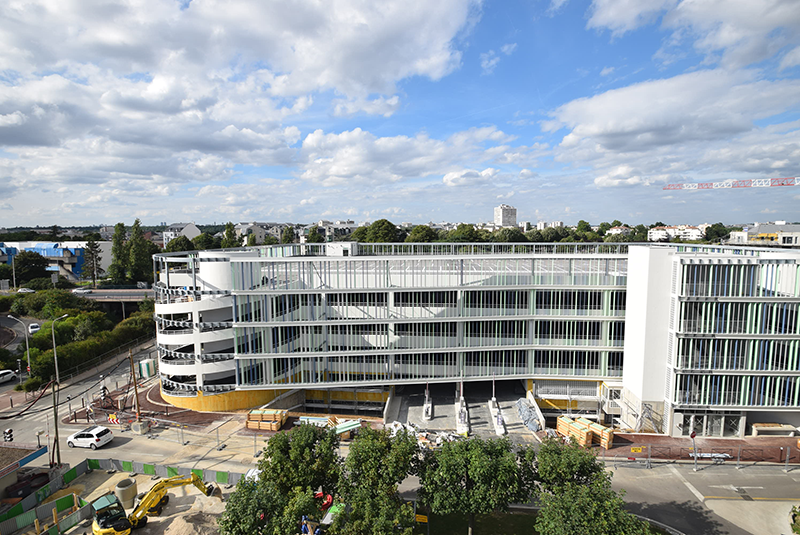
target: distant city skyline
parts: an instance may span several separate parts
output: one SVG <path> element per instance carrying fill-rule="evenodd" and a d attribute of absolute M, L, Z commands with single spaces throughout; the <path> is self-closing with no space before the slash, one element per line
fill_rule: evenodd
<path fill-rule="evenodd" d="M 492 2 L 469 0 L 308 3 L 275 4 L 241 0 L 109 1 L 102 5 L 34 0 L 0 5 L 0 227 L 129 223 L 138 217 L 148 227 L 166 221 L 313 221 L 321 218 L 403 222 L 490 222 L 498 204 L 517 207 L 517 221 L 623 221 L 630 224 L 800 220 L 800 187 L 664 192 L 665 184 L 800 176 L 800 12 L 795 3 L 776 0 L 634 0 L 630 2 L 555 0 Z"/>

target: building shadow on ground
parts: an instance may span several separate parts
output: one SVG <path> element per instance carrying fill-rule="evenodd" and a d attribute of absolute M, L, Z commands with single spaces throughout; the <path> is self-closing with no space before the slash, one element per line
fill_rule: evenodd
<path fill-rule="evenodd" d="M 672 501 L 659 503 L 626 503 L 626 509 L 635 514 L 660 522 L 680 531 L 687 535 L 743 535 L 748 533 L 722 520 L 718 516 L 698 502 L 691 501 L 679 502 Z"/>

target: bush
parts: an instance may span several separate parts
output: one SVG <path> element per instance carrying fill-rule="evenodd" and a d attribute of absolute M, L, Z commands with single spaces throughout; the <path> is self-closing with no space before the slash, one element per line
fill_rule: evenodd
<path fill-rule="evenodd" d="M 0 313 L 6 313 L 10 311 L 11 307 L 15 300 L 15 296 L 0 296 Z"/>
<path fill-rule="evenodd" d="M 43 383 L 42 378 L 34 376 L 26 380 L 24 384 L 23 383 L 23 388 L 26 392 L 30 392 L 35 391 L 40 389 Z"/>

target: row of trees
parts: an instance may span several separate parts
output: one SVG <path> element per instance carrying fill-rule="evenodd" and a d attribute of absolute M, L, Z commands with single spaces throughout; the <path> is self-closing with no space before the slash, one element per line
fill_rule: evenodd
<path fill-rule="evenodd" d="M 346 460 L 335 454 L 339 439 L 332 431 L 304 425 L 271 438 L 259 463 L 261 473 L 256 481 L 243 479 L 229 499 L 219 524 L 222 535 L 279 535 L 297 532 L 301 516 L 318 517 L 320 500 L 313 497 L 319 489 L 346 505 L 335 518 L 329 532 L 336 534 L 412 534 L 414 523 L 413 507 L 399 496 L 399 484 L 410 475 L 417 475 L 420 481 L 419 502 L 433 513 L 441 515 L 460 514 L 469 516 L 469 534 L 473 533 L 476 515 L 508 511 L 510 504 L 537 501 L 542 507 L 534 526 L 540 535 L 571 534 L 635 535 L 651 533 L 649 526 L 624 510 L 623 498 L 611 489 L 611 477 L 590 451 L 555 440 L 547 440 L 537 452 L 531 447 L 514 448 L 507 439 L 483 440 L 476 438 L 444 444 L 439 451 L 421 450 L 413 434 L 401 432 L 393 437 L 385 430 L 362 429 L 350 446 Z"/>
<path fill-rule="evenodd" d="M 649 229 L 665 225 L 660 221 L 648 226 L 642 224 L 630 227 L 632 232 L 626 236 L 621 234 L 608 234 L 610 228 L 628 226 L 618 220 L 601 223 L 595 232 L 587 221 L 580 220 L 575 228 L 561 227 L 552 227 L 541 230 L 533 229 L 524 232 L 518 228 L 504 228 L 493 232 L 477 228 L 470 224 L 461 224 L 451 231 L 435 230 L 426 225 L 417 225 L 407 232 L 384 218 L 368 226 L 359 228 L 348 237 L 343 239 L 369 243 L 428 242 L 482 243 L 495 242 L 520 243 L 589 242 L 646 242 Z M 706 241 L 716 242 L 729 236 L 731 230 L 741 230 L 737 227 L 726 227 L 721 223 L 716 223 L 706 230 Z"/>
<path fill-rule="evenodd" d="M 41 319 L 50 320 L 66 313 L 68 317 L 56 323 L 55 340 L 58 347 L 59 368 L 62 373 L 68 373 L 89 361 L 134 339 L 153 334 L 155 325 L 152 316 L 154 305 L 153 300 L 145 300 L 139 303 L 139 310 L 122 321 L 100 310 L 96 302 L 75 295 L 68 291 L 51 289 L 29 294 L 18 294 L 10 296 L 0 296 L 0 314 L 11 313 L 18 317 L 29 316 Z M 25 384 L 26 390 L 34 390 L 40 385 L 43 379 L 47 379 L 54 373 L 52 321 L 45 321 L 40 331 L 30 336 L 29 341 L 32 371 L 31 376 Z M 26 360 L 25 344 L 21 344 L 16 353 L 0 348 L 0 366 L 4 369 L 16 369 L 16 359 Z"/>
<path fill-rule="evenodd" d="M 145 238 L 139 218 L 137 218 L 131 228 L 129 237 L 124 223 L 116 223 L 112 241 L 112 260 L 108 270 L 108 275 L 112 284 L 121 285 L 131 282 L 153 282 L 153 272 L 152 255 L 160 252 L 160 248 L 151 241 Z"/>

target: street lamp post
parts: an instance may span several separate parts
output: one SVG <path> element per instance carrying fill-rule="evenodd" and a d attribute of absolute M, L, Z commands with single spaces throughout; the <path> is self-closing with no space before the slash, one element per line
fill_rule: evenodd
<path fill-rule="evenodd" d="M 57 351 L 55 339 L 55 325 L 57 321 L 62 319 L 68 316 L 68 314 L 63 314 L 63 315 L 53 320 L 51 325 L 53 348 L 54 359 L 55 371 L 55 377 L 56 383 L 60 384 L 60 380 L 58 364 L 57 355 Z"/>
<path fill-rule="evenodd" d="M 9 314 L 7 317 L 19 323 L 23 326 L 23 330 L 25 337 L 27 356 L 27 365 L 28 371 L 30 374 L 30 355 L 28 337 L 28 329 L 24 322 L 17 318 Z"/>

